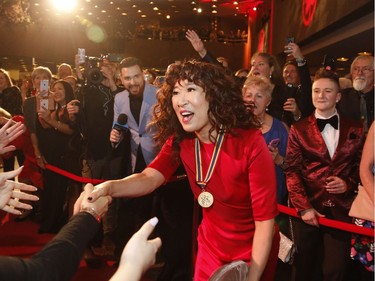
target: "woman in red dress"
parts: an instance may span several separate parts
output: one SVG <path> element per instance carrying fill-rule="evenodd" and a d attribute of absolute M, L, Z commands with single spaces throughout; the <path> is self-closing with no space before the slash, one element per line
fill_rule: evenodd
<path fill-rule="evenodd" d="M 110 195 L 114 197 L 135 197 L 150 193 L 168 180 L 181 162 L 184 166 L 193 192 L 202 208 L 203 216 L 198 232 L 198 250 L 195 267 L 194 280 L 205 281 L 221 266 L 237 260 L 242 260 L 250 264 L 248 280 L 273 280 L 274 267 L 265 269 L 270 256 L 274 234 L 274 217 L 278 214 L 276 200 L 276 179 L 273 161 L 253 115 L 246 110 L 242 100 L 241 92 L 232 77 L 228 76 L 221 67 L 201 62 L 188 62 L 169 68 L 165 82 L 158 93 L 158 103 L 154 110 L 154 119 L 152 125 L 159 129 L 156 138 L 163 147 L 153 162 L 143 171 L 120 180 L 108 181 L 97 186 L 89 199 L 95 201 L 99 196 Z"/>

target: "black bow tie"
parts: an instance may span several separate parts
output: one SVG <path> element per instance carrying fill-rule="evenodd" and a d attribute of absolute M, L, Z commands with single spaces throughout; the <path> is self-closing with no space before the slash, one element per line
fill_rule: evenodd
<path fill-rule="evenodd" d="M 317 123 L 318 127 L 321 132 L 324 130 L 326 124 L 329 124 L 337 130 L 338 128 L 338 117 L 339 116 L 335 115 L 328 119 L 321 119 L 317 118 Z"/>

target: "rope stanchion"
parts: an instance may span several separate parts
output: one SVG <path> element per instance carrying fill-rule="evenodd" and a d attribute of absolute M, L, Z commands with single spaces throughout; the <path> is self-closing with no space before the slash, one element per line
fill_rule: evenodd
<path fill-rule="evenodd" d="M 319 220 L 319 224 L 333 228 L 345 231 L 362 235 L 372 237 L 374 237 L 374 229 L 366 228 L 357 226 L 354 224 L 347 223 L 330 219 L 325 218 L 320 216 Z M 278 208 L 280 212 L 299 218 L 300 218 L 295 210 L 286 206 L 279 204 L 278 203 Z"/>

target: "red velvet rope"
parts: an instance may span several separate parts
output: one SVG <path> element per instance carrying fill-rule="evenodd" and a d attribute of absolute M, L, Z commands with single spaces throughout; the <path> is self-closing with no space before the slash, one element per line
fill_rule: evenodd
<path fill-rule="evenodd" d="M 322 225 L 341 230 L 371 237 L 374 237 L 374 229 L 366 228 L 358 226 L 354 224 L 347 223 L 329 219 L 321 217 L 318 222 Z M 91 183 L 95 185 L 104 182 L 105 180 L 86 178 L 68 172 L 50 164 L 46 164 L 45 166 L 47 169 L 76 181 L 82 183 Z M 301 218 L 297 214 L 295 210 L 286 206 L 278 204 L 278 208 L 280 212 L 299 218 Z M 175 181 L 181 179 L 181 176 L 177 176 L 169 181 Z"/>
<path fill-rule="evenodd" d="M 374 229 L 366 228 L 358 226 L 354 224 L 333 220 L 322 217 L 320 217 L 319 220 L 319 224 L 333 228 L 346 231 L 349 232 L 363 235 L 371 237 L 374 237 Z M 299 218 L 300 218 L 295 210 L 286 206 L 278 204 L 278 208 L 280 212 Z"/>
<path fill-rule="evenodd" d="M 66 171 L 50 164 L 45 164 L 46 169 L 50 170 L 61 175 L 71 179 L 72 180 L 82 183 L 90 183 L 94 185 L 104 182 L 105 180 L 98 179 L 94 179 L 82 177 Z"/>

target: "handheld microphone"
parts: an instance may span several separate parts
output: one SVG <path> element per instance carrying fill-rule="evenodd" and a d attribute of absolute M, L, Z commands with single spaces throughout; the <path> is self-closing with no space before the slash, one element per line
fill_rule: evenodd
<path fill-rule="evenodd" d="M 120 133 L 126 133 L 129 129 L 128 124 L 127 126 L 128 116 L 126 114 L 122 113 L 118 116 L 118 117 L 117 121 L 114 123 L 112 129 L 114 129 L 118 131 Z M 115 146 L 118 144 L 116 143 L 112 143 L 113 146 Z"/>

